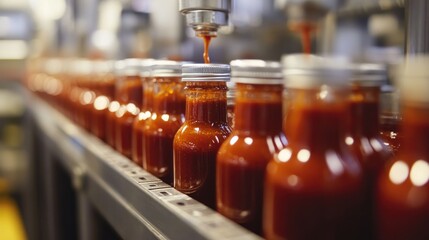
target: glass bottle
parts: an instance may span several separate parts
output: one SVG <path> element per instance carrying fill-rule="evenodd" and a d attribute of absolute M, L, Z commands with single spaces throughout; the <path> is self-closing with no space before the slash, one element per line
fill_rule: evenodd
<path fill-rule="evenodd" d="M 152 67 L 153 85 L 153 110 L 150 118 L 146 119 L 143 134 L 143 168 L 154 175 L 158 177 L 165 182 L 172 185 L 173 181 L 173 140 L 176 133 L 183 123 L 185 116 L 185 102 L 184 85 L 181 81 L 181 72 L 182 62 L 163 60 L 157 60 Z"/>
<path fill-rule="evenodd" d="M 94 62 L 94 78 L 97 83 L 97 87 L 95 91 L 96 96 L 93 103 L 92 107 L 91 118 L 92 119 L 90 128 L 92 133 L 100 139 L 106 142 L 106 119 L 110 102 L 112 100 L 114 91 L 115 81 L 113 73 L 113 62 L 99 60 Z"/>
<path fill-rule="evenodd" d="M 225 216 L 258 234 L 262 234 L 262 213 L 263 185 L 265 177 L 265 172 L 268 161 L 272 159 L 273 154 L 286 146 L 287 142 L 282 130 L 282 103 L 283 83 L 280 63 L 257 60 L 233 60 L 231 64 L 231 79 L 236 85 L 235 127 L 230 135 L 222 145 L 217 156 L 217 210 Z"/>
<path fill-rule="evenodd" d="M 380 88 L 382 84 L 386 83 L 386 72 L 384 67 L 376 64 L 355 64 L 352 68 L 353 74 L 352 78 L 351 91 L 348 100 L 348 133 L 345 139 L 346 143 L 350 148 L 361 164 L 364 178 L 365 197 L 364 208 L 362 212 L 365 224 L 362 232 L 364 239 L 370 239 L 374 234 L 374 199 L 376 180 L 378 176 L 388 160 L 392 157 L 392 153 L 389 148 L 385 145 L 379 133 L 380 129 L 379 124 Z"/>
<path fill-rule="evenodd" d="M 399 83 L 399 89 L 401 93 L 401 107 L 403 115 L 403 119 L 401 127 L 401 147 L 395 157 L 389 163 L 380 176 L 378 184 L 377 207 L 378 239 L 410 239 L 417 240 L 429 239 L 429 146 L 429 96 L 428 92 L 429 86 L 429 55 L 423 56 L 415 56 L 407 59 Z"/>
<path fill-rule="evenodd" d="M 360 213 L 363 201 L 362 180 L 362 171 L 359 163 L 345 143 L 347 82 L 350 70 L 344 68 L 334 60 L 308 55 L 291 55 L 283 58 L 285 85 L 288 89 L 289 104 L 284 126 L 285 133 L 288 140 L 288 146 L 280 151 L 267 165 L 266 179 L 264 199 L 264 217 L 263 222 L 265 237 L 269 239 L 360 239 L 361 229 Z"/>
<path fill-rule="evenodd" d="M 216 207 L 216 155 L 221 145 L 230 134 L 231 130 L 227 122 L 227 101 L 226 96 L 227 88 L 226 83 L 230 77 L 230 69 L 229 65 L 219 64 L 189 64 L 183 66 L 183 70 L 182 81 L 186 82 L 186 120 L 175 136 L 174 141 L 174 187 L 178 190 L 188 195 L 213 209 Z"/>
<path fill-rule="evenodd" d="M 83 128 L 90 131 L 90 120 L 91 122 L 90 113 L 90 109 L 95 97 L 95 94 L 93 90 L 93 80 L 91 76 L 93 70 L 92 61 L 85 59 L 76 59 L 71 67 L 74 68 L 74 76 L 76 84 L 74 100 L 75 108 L 75 119 L 78 124 Z"/>
<path fill-rule="evenodd" d="M 115 112 L 116 117 L 115 120 L 115 146 L 117 150 L 125 156 L 131 159 L 131 153 L 132 127 L 135 117 L 139 114 L 142 101 L 142 94 L 143 94 L 141 77 L 140 76 L 140 70 L 142 63 L 147 60 L 139 59 L 126 59 L 124 63 L 124 68 L 121 75 L 117 80 L 116 86 L 117 94 L 117 100 L 119 101 L 120 105 L 119 109 Z"/>
<path fill-rule="evenodd" d="M 134 120 L 132 128 L 133 128 L 132 137 L 132 159 L 138 166 L 143 166 L 143 141 L 143 134 L 146 120 L 151 117 L 151 114 L 153 110 L 153 80 L 151 74 L 151 68 L 153 64 L 153 61 L 148 61 L 141 67 L 141 73 L 143 88 L 143 97 L 141 111 Z"/>
<path fill-rule="evenodd" d="M 123 60 L 119 60 L 114 63 L 114 73 L 115 83 L 114 88 L 113 97 L 109 104 L 107 111 L 106 120 L 106 143 L 112 147 L 112 148 L 116 148 L 115 144 L 116 138 L 116 113 L 121 105 L 119 101 L 118 102 L 119 88 L 118 79 L 122 74 L 123 68 L 124 70 L 125 61 Z"/>

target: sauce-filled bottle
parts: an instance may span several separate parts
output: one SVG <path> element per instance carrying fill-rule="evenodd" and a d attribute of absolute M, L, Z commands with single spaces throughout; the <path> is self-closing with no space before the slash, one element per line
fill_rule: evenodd
<path fill-rule="evenodd" d="M 146 120 L 151 117 L 151 115 L 153 108 L 153 79 L 151 75 L 151 68 L 153 64 L 153 61 L 146 61 L 141 68 L 140 73 L 142 79 L 143 91 L 143 95 L 141 111 L 134 120 L 132 128 L 133 128 L 132 135 L 132 159 L 138 166 L 143 166 L 142 160 L 143 156 L 143 134 Z"/>
<path fill-rule="evenodd" d="M 99 60 L 94 62 L 94 77 L 97 83 L 97 88 L 95 91 L 96 96 L 94 100 L 92 108 L 91 119 L 92 119 L 90 128 L 92 133 L 100 139 L 104 141 L 106 140 L 106 119 L 110 102 L 112 101 L 115 84 L 115 80 L 113 72 L 113 61 L 105 61 Z"/>
<path fill-rule="evenodd" d="M 288 146 L 280 151 L 267 165 L 266 179 L 264 199 L 264 216 L 263 223 L 264 231 L 266 239 L 361 239 L 361 221 L 360 214 L 363 200 L 362 171 L 359 163 L 345 143 L 347 84 L 351 72 L 333 60 L 309 55 L 291 55 L 283 58 L 285 85 L 288 89 L 289 104 L 285 120 L 284 129 L 288 142 Z"/>
<path fill-rule="evenodd" d="M 90 125 L 91 119 L 90 115 L 91 107 L 95 98 L 95 94 L 93 90 L 93 85 L 95 81 L 91 78 L 93 69 L 93 66 L 91 61 L 87 59 L 77 59 L 72 66 L 75 70 L 76 92 L 77 96 L 75 104 L 76 104 L 76 120 L 79 125 L 86 130 L 90 130 Z"/>
<path fill-rule="evenodd" d="M 116 112 L 120 108 L 121 104 L 118 100 L 119 91 L 119 87 L 118 78 L 124 73 L 122 73 L 125 65 L 125 61 L 123 60 L 119 60 L 115 62 L 114 67 L 114 71 L 115 83 L 113 96 L 109 103 L 106 116 L 106 143 L 112 147 L 115 148 L 116 131 L 116 123 L 115 125 L 116 119 Z"/>
<path fill-rule="evenodd" d="M 149 60 L 143 59 L 126 59 L 124 68 L 116 83 L 117 97 L 121 107 L 116 111 L 115 128 L 116 134 L 115 143 L 116 149 L 126 157 L 131 158 L 132 126 L 135 118 L 140 111 L 140 108 L 142 104 L 142 96 L 143 94 L 142 83 L 140 75 L 140 70 L 143 62 Z"/>
<path fill-rule="evenodd" d="M 379 124 L 380 88 L 381 85 L 386 83 L 386 71 L 383 66 L 375 64 L 356 64 L 352 66 L 352 72 L 351 92 L 348 99 L 348 133 L 345 140 L 348 145 L 361 164 L 364 178 L 365 197 L 364 208 L 362 212 L 365 225 L 362 231 L 364 239 L 371 239 L 374 235 L 374 199 L 376 188 L 376 181 L 378 176 L 388 160 L 392 157 L 392 153 L 389 148 L 385 145 L 379 133 L 380 129 Z"/>
<path fill-rule="evenodd" d="M 230 134 L 231 130 L 227 122 L 227 101 L 226 96 L 227 88 L 226 83 L 230 78 L 230 69 L 229 65 L 221 64 L 185 64 L 183 68 L 182 81 L 186 82 L 186 121 L 177 133 L 174 139 L 174 187 L 180 191 L 188 195 L 213 209 L 216 207 L 216 155 L 221 145 Z"/>
<path fill-rule="evenodd" d="M 401 107 L 403 115 L 403 119 L 401 127 L 401 147 L 396 155 L 384 170 L 380 176 L 378 184 L 377 205 L 377 209 L 378 239 L 409 239 L 418 240 L 429 239 L 429 146 L 429 96 L 428 92 L 429 86 L 429 56 L 415 56 L 406 60 L 405 66 L 400 77 L 399 86 L 401 97 Z"/>
<path fill-rule="evenodd" d="M 257 60 L 233 60 L 231 64 L 231 81 L 236 83 L 235 127 L 230 135 L 222 145 L 217 156 L 217 209 L 220 213 L 258 234 L 262 234 L 262 211 L 263 187 L 267 162 L 272 159 L 273 154 L 284 148 L 287 142 L 282 130 L 282 103 L 283 83 L 281 67 L 280 63 Z"/>
<path fill-rule="evenodd" d="M 150 118 L 146 119 L 143 134 L 143 168 L 170 185 L 173 183 L 173 140 L 176 133 L 183 123 L 185 118 L 185 100 L 184 85 L 181 81 L 182 62 L 163 60 L 159 60 L 154 62 L 151 70 L 153 79 L 153 110 Z"/>
<path fill-rule="evenodd" d="M 71 118 L 70 115 L 69 108 L 70 98 L 69 100 L 70 93 L 72 89 L 72 82 L 70 78 L 70 64 L 71 60 L 69 59 L 62 59 L 61 62 L 62 62 L 61 75 L 62 84 L 61 91 L 59 98 L 61 102 L 61 108 L 62 112 L 66 117 Z M 66 69 L 65 66 L 69 66 Z"/>

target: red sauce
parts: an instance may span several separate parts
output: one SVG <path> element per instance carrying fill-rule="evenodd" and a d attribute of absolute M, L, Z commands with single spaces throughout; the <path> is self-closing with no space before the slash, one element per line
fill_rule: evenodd
<path fill-rule="evenodd" d="M 113 98 L 114 81 L 110 81 L 108 82 L 104 82 L 100 83 L 98 92 L 97 96 L 94 101 L 92 108 L 91 125 L 91 132 L 101 140 L 106 141 L 106 123 L 108 111 L 109 106 L 110 102 Z"/>
<path fill-rule="evenodd" d="M 414 239 L 418 240 L 429 239 L 429 230 L 428 226 L 429 220 L 429 173 L 428 169 L 429 159 L 429 112 L 426 106 L 404 106 L 403 124 L 401 131 L 403 137 L 401 140 L 401 148 L 395 157 L 384 170 L 379 179 L 377 205 L 378 209 L 377 213 L 378 217 L 378 239 Z"/>
<path fill-rule="evenodd" d="M 92 122 L 91 115 L 92 106 L 93 104 L 96 96 L 94 92 L 88 89 L 86 89 L 80 92 L 79 100 L 80 106 L 78 107 L 79 113 L 79 119 L 81 127 L 82 127 L 90 132 L 91 120 Z"/>
<path fill-rule="evenodd" d="M 139 107 L 141 107 L 142 103 L 142 97 L 143 93 L 142 86 L 142 80 L 140 76 L 127 76 L 124 78 L 119 80 L 116 87 L 116 93 L 117 99 L 121 104 L 122 105 L 130 103 L 132 103 Z"/>
<path fill-rule="evenodd" d="M 106 141 L 106 116 L 108 112 L 109 102 L 110 104 L 110 99 L 104 95 L 100 95 L 95 98 L 92 111 L 91 118 L 92 118 L 91 125 L 91 132 L 100 139 L 104 141 Z"/>
<path fill-rule="evenodd" d="M 362 212 L 364 221 L 366 224 L 363 230 L 364 238 L 369 240 L 374 234 L 374 230 L 375 208 L 374 204 L 376 179 L 385 165 L 387 160 L 391 158 L 392 154 L 381 139 L 379 133 L 379 97 L 380 91 L 378 86 L 374 87 L 365 87 L 353 86 L 353 92 L 350 96 L 348 104 L 349 114 L 349 125 L 348 129 L 350 136 L 346 137 L 346 142 L 350 147 L 354 154 L 360 162 L 363 169 L 365 189 L 365 206 Z"/>
<path fill-rule="evenodd" d="M 131 159 L 131 153 L 132 127 L 134 120 L 140 111 L 142 100 L 142 79 L 138 76 L 127 76 L 126 78 L 119 82 L 119 86 L 117 89 L 117 96 L 118 100 L 122 103 L 120 107 L 116 112 L 115 129 L 115 146 L 118 151 L 127 157 Z"/>
<path fill-rule="evenodd" d="M 295 23 L 290 25 L 290 28 L 291 30 L 299 33 L 301 37 L 301 41 L 303 49 L 303 52 L 307 54 L 311 54 L 311 34 L 315 31 L 316 27 L 315 24 L 308 22 L 302 22 L 300 23 Z"/>
<path fill-rule="evenodd" d="M 213 36 L 204 34 L 197 35 L 202 38 L 204 42 L 204 50 L 203 55 L 204 63 L 211 63 L 209 55 L 209 47 L 211 40 Z"/>
<path fill-rule="evenodd" d="M 132 159 L 137 165 L 142 166 L 143 166 L 142 160 L 142 156 L 143 152 L 142 153 L 143 145 L 143 141 L 142 141 L 145 122 L 151 115 L 151 111 L 141 111 L 137 116 L 134 121 L 132 127 L 132 144 L 131 148 L 132 152 Z"/>
<path fill-rule="evenodd" d="M 347 149 L 344 142 L 345 115 L 346 111 L 345 104 L 338 102 L 326 102 L 315 100 L 311 100 L 313 95 L 308 90 L 296 91 L 292 102 L 293 108 L 288 113 L 285 125 L 289 146 L 279 152 L 267 167 L 264 203 L 264 230 L 266 239 L 361 239 L 361 218 L 360 214 L 363 200 L 362 193 L 362 173 L 358 162 Z"/>
<path fill-rule="evenodd" d="M 79 98 L 81 90 L 80 88 L 75 85 L 72 89 L 70 93 L 70 114 L 71 118 L 76 124 L 80 124 L 80 120 L 79 118 L 80 114 L 79 109 Z"/>
<path fill-rule="evenodd" d="M 220 83 L 211 83 L 202 82 L 198 83 L 188 82 L 187 87 L 186 110 L 186 121 L 177 133 L 174 139 L 174 187 L 184 193 L 212 208 L 215 209 L 216 205 L 216 186 L 215 182 L 216 170 L 216 155 L 221 145 L 231 131 L 226 121 L 226 110 L 227 106 L 226 97 L 226 85 L 224 82 Z"/>
<path fill-rule="evenodd" d="M 119 109 L 120 105 L 118 101 L 111 101 L 109 104 L 108 111 L 106 117 L 106 143 L 110 145 L 111 147 L 115 148 L 116 130 L 116 111 Z"/>
<path fill-rule="evenodd" d="M 134 162 L 140 166 L 143 166 L 143 136 L 145 124 L 146 120 L 151 117 L 153 109 L 153 87 L 148 83 L 152 81 L 149 77 L 147 80 L 146 78 L 144 83 L 143 98 L 143 103 L 142 110 L 135 119 L 133 124 L 132 141 L 132 158 Z"/>
<path fill-rule="evenodd" d="M 128 103 L 130 104 L 120 106 L 120 107 L 116 112 L 116 117 L 115 122 L 116 126 L 116 134 L 115 132 L 116 137 L 115 141 L 116 149 L 126 157 L 131 158 L 131 147 L 133 124 L 134 120 L 140 112 L 136 105 L 132 103 Z"/>
<path fill-rule="evenodd" d="M 143 137 L 143 168 L 164 181 L 169 184 L 173 184 L 173 140 L 177 131 L 182 125 L 184 121 L 185 107 L 185 96 L 183 92 L 183 85 L 180 78 L 161 78 L 155 79 L 153 101 L 153 111 L 150 118 L 146 119 Z"/>
<path fill-rule="evenodd" d="M 272 157 L 274 153 L 286 146 L 286 139 L 282 131 L 282 96 L 283 86 L 253 86 L 248 84 L 244 85 L 239 84 L 236 102 L 236 124 L 232 133 L 220 148 L 217 158 L 217 208 L 220 213 L 258 234 L 262 234 L 262 215 L 263 185 L 265 177 L 266 166 L 268 162 Z"/>

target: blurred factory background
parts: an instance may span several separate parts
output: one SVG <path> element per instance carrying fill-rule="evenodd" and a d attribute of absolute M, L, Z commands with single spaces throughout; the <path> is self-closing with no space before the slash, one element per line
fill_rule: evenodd
<path fill-rule="evenodd" d="M 6 190 L 25 208 L 25 203 L 20 199 L 25 198 L 25 176 L 29 166 L 27 153 L 23 149 L 29 140 L 23 127 L 25 108 L 18 84 L 25 79 L 27 61 L 36 58 L 65 57 L 82 57 L 94 59 L 120 59 L 132 57 L 143 57 L 179 59 L 202 62 L 203 41 L 195 36 L 194 31 L 186 26 L 185 19 L 178 10 L 179 0 L 1 0 L 0 6 L 0 180 L 8 184 L 0 184 L 0 198 Z M 324 28 L 319 30 L 312 39 L 312 46 L 316 53 L 345 56 L 356 61 L 366 61 L 394 65 L 400 62 L 406 52 L 407 0 L 343 0 L 337 9 L 329 14 L 324 21 Z M 210 52 L 212 61 L 216 63 L 228 63 L 231 59 L 248 58 L 257 58 L 269 60 L 279 60 L 283 54 L 301 52 L 300 36 L 290 31 L 286 20 L 288 15 L 282 7 L 288 0 L 233 0 L 229 26 L 221 28 L 217 38 L 212 41 Z M 35 229 L 27 224 L 27 233 L 34 233 Z"/>
<path fill-rule="evenodd" d="M 193 30 L 186 27 L 183 17 L 178 10 L 178 0 L 17 0 L 15 1 L 1 1 L 0 6 L 0 28 L 1 50 L 0 57 L 4 60 L 14 60 L 35 57 L 76 57 L 109 58 L 143 57 L 150 56 L 156 58 L 171 57 L 201 62 L 200 52 L 203 46 L 202 41 L 195 37 Z M 313 40 L 313 44 L 317 52 L 347 55 L 355 59 L 368 59 L 376 61 L 388 61 L 403 54 L 405 35 L 405 21 L 404 1 L 382 0 L 372 0 L 356 1 L 341 1 L 340 9 L 329 15 L 327 22 L 332 25 L 324 31 L 319 31 Z M 235 0 L 233 2 L 229 27 L 223 27 L 211 50 L 214 62 L 228 62 L 232 59 L 247 57 L 278 60 L 282 54 L 301 51 L 299 36 L 289 31 L 287 24 L 287 15 L 282 6 L 286 0 Z"/>

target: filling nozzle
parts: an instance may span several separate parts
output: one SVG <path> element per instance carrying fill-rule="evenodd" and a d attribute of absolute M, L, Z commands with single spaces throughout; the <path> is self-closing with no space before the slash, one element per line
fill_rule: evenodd
<path fill-rule="evenodd" d="M 187 25 L 192 27 L 195 31 L 197 36 L 201 36 L 205 35 L 212 36 L 216 36 L 219 28 L 228 24 L 229 12 L 230 12 L 231 4 L 230 0 L 179 0 L 179 11 L 186 16 Z"/>

